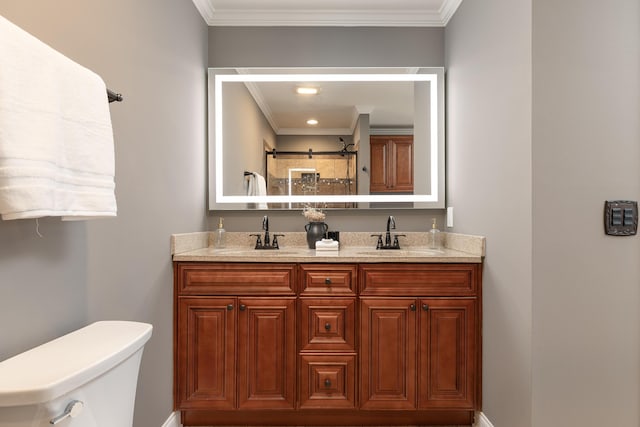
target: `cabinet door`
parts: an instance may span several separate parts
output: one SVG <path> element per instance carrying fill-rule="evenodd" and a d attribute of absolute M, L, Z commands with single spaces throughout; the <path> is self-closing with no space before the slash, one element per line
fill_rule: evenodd
<path fill-rule="evenodd" d="M 414 299 L 401 298 L 385 299 L 361 298 L 361 345 L 360 349 L 361 359 L 361 408 L 374 410 L 381 409 L 415 409 L 416 401 L 416 308 Z"/>
<path fill-rule="evenodd" d="M 409 193 L 413 192 L 414 186 L 413 145 L 413 136 L 409 135 L 402 136 L 370 136 L 370 192 L 398 192 Z"/>
<path fill-rule="evenodd" d="M 238 408 L 243 409 L 293 409 L 295 402 L 295 370 L 296 366 L 295 339 L 295 298 L 290 297 L 272 298 L 248 298 L 239 298 L 238 327 Z"/>
<path fill-rule="evenodd" d="M 176 390 L 176 408 L 181 409 L 233 409 L 235 401 L 235 298 L 185 297 L 179 298 L 177 317 L 177 341 L 176 368 L 177 381 Z"/>
<path fill-rule="evenodd" d="M 475 380 L 477 376 L 475 355 L 476 351 L 475 313 L 476 299 L 424 299 L 420 301 L 419 352 L 419 408 L 424 409 L 475 409 Z"/>
<path fill-rule="evenodd" d="M 371 137 L 370 144 L 370 192 L 383 192 L 387 191 L 389 185 L 388 181 L 389 151 L 388 152 L 389 147 L 386 140 L 382 140 Z"/>
<path fill-rule="evenodd" d="M 392 157 L 393 161 L 391 176 L 393 181 L 391 184 L 392 190 L 398 192 L 412 192 L 414 187 L 413 156 L 413 143 L 412 139 L 395 139 L 391 141 L 392 145 L 393 155 Z"/>

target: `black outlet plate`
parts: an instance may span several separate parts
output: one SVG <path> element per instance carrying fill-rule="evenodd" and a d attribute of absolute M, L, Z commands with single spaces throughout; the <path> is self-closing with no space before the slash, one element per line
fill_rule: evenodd
<path fill-rule="evenodd" d="M 637 234 L 638 218 L 638 205 L 637 201 L 618 200 L 606 201 L 604 211 L 604 220 L 605 232 L 607 235 L 620 236 L 631 236 Z"/>

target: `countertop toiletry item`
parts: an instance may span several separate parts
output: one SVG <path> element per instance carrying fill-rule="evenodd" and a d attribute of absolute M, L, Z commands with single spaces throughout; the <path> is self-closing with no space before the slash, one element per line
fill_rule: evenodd
<path fill-rule="evenodd" d="M 216 230 L 214 247 L 217 248 L 223 248 L 225 247 L 225 243 L 226 233 L 223 224 L 223 219 L 221 216 L 219 219 L 218 229 Z"/>
<path fill-rule="evenodd" d="M 316 251 L 338 251 L 339 249 L 339 242 L 332 239 L 326 239 L 322 238 L 324 239 L 315 242 L 315 247 Z"/>
<path fill-rule="evenodd" d="M 429 247 L 432 249 L 439 249 L 441 246 L 441 236 L 440 231 L 437 227 L 437 222 L 436 218 L 432 218 L 432 227 L 429 233 Z"/>

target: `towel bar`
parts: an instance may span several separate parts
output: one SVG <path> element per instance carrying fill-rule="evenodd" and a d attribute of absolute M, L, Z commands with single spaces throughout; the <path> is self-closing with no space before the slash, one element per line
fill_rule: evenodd
<path fill-rule="evenodd" d="M 107 89 L 107 94 L 109 103 L 117 101 L 117 102 L 121 102 L 123 99 L 123 98 L 122 94 L 116 93 L 112 91 L 109 89 Z"/>

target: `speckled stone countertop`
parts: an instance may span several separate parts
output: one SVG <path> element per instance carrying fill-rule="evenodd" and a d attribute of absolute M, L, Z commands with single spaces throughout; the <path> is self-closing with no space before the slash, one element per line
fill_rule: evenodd
<path fill-rule="evenodd" d="M 428 232 L 407 232 L 405 237 L 400 238 L 401 250 L 375 250 L 376 238 L 370 235 L 380 233 L 356 232 L 340 232 L 340 249 L 336 251 L 318 251 L 307 248 L 306 233 L 300 232 L 279 233 L 284 235 L 278 238 L 280 250 L 255 250 L 255 237 L 249 236 L 250 232 L 227 232 L 225 248 L 217 248 L 213 246 L 213 232 L 196 232 L 171 235 L 171 254 L 174 261 L 225 262 L 285 262 L 308 263 L 319 262 L 364 263 L 395 262 L 444 263 L 481 263 L 485 254 L 485 237 L 443 232 L 439 233 L 442 241 L 442 247 L 438 249 L 430 249 L 428 245 Z"/>

